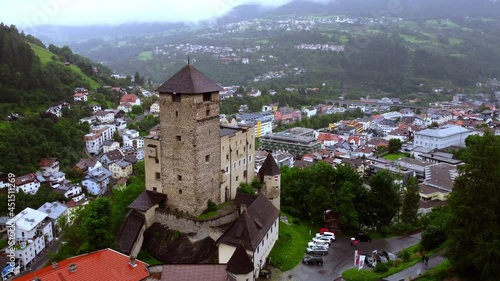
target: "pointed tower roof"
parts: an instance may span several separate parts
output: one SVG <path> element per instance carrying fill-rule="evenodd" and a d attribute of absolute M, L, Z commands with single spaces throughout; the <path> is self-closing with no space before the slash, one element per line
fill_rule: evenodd
<path fill-rule="evenodd" d="M 271 153 L 268 153 L 268 154 L 263 164 L 258 173 L 258 177 L 262 182 L 264 175 L 271 176 L 275 176 L 280 174 L 280 167 L 279 167 Z"/>
<path fill-rule="evenodd" d="M 252 262 L 249 257 L 244 247 L 241 244 L 236 247 L 236 249 L 228 262 L 226 267 L 226 271 L 232 273 L 236 275 L 245 274 L 247 274 L 253 271 L 254 267 Z"/>
<path fill-rule="evenodd" d="M 188 64 L 159 87 L 156 91 L 162 93 L 197 94 L 215 92 L 222 91 L 223 89 L 195 68 L 192 65 Z"/>

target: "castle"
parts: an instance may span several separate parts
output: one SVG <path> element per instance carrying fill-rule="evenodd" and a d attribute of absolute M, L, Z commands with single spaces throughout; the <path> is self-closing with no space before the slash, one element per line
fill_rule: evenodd
<path fill-rule="evenodd" d="M 278 237 L 280 198 L 280 169 L 270 153 L 258 174 L 261 185 L 260 194 L 252 195 L 237 194 L 236 189 L 242 182 L 249 183 L 255 178 L 254 164 L 255 144 L 254 128 L 250 126 L 225 126 L 219 124 L 219 112 L 220 104 L 219 93 L 222 89 L 189 63 L 157 89 L 160 94 L 160 131 L 145 140 L 145 152 L 146 190 L 129 207 L 129 211 L 121 227 L 119 234 L 119 242 L 122 252 L 136 256 L 141 249 L 144 231 L 155 222 L 172 229 L 185 233 L 196 233 L 196 237 L 210 237 L 215 241 L 218 248 L 219 263 L 228 264 L 228 272 L 237 280 L 253 279 L 257 277 Z M 227 201 L 235 202 L 233 210 L 209 219 L 199 219 L 198 216 L 207 209 L 209 202 L 220 204 Z M 246 263 L 245 270 L 235 265 L 237 259 Z M 248 258 L 242 258 L 242 248 L 246 251 Z M 237 272 L 229 272 L 230 268 L 238 268 Z M 231 225 L 222 230 L 221 225 Z"/>

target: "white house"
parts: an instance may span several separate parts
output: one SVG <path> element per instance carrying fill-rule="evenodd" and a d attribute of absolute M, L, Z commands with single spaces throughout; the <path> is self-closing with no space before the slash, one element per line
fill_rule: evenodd
<path fill-rule="evenodd" d="M 414 137 L 414 141 L 413 143 L 414 147 L 420 146 L 425 148 L 434 149 L 440 149 L 451 146 L 465 146 L 465 139 L 473 132 L 469 130 L 460 126 L 446 126 L 441 128 L 431 129 L 426 129 L 421 131 L 415 132 Z"/>
<path fill-rule="evenodd" d="M 105 111 L 101 110 L 94 113 L 94 116 L 102 123 L 113 123 L 114 121 L 114 113 L 109 111 Z"/>
<path fill-rule="evenodd" d="M 35 194 L 38 190 L 40 186 L 40 181 L 39 181 L 34 173 L 29 173 L 29 174 L 17 177 L 15 179 L 16 192 L 20 192 L 19 191 L 20 188 L 24 193 Z"/>
<path fill-rule="evenodd" d="M 152 104 L 150 108 L 150 113 L 157 114 L 161 113 L 160 112 L 160 107 L 159 102 L 156 102 Z"/>
<path fill-rule="evenodd" d="M 46 213 L 30 208 L 26 208 L 7 222 L 7 225 L 14 225 L 15 227 L 7 229 L 8 233 L 8 237 L 13 237 L 15 241 L 15 259 L 21 266 L 25 267 L 30 264 L 33 259 L 40 255 L 47 245 L 51 243 L 53 239 L 53 234 L 52 223 L 47 219 L 48 215 Z M 9 252 L 9 246 L 6 251 Z"/>
<path fill-rule="evenodd" d="M 92 109 L 94 113 L 102 110 L 101 106 L 97 105 L 93 105 L 92 108 Z"/>
<path fill-rule="evenodd" d="M 58 159 L 54 158 L 42 158 L 39 163 L 39 166 L 43 174 L 49 175 L 54 173 L 59 172 L 59 168 L 60 168 Z"/>
<path fill-rule="evenodd" d="M 84 178 L 82 182 L 82 186 L 86 187 L 88 192 L 93 195 L 97 195 L 102 194 L 106 191 L 108 185 L 112 174 L 110 171 L 103 167 L 101 167 L 87 173 Z"/>
<path fill-rule="evenodd" d="M 86 102 L 87 100 L 87 95 L 83 93 L 76 93 L 72 96 L 74 97 L 74 101 L 77 102 Z"/>
<path fill-rule="evenodd" d="M 92 154 L 96 154 L 100 153 L 103 147 L 104 142 L 113 138 L 113 135 L 117 128 L 113 125 L 99 125 L 97 126 L 92 126 L 90 133 L 84 136 L 84 140 L 86 143 L 86 149 L 88 153 Z"/>
<path fill-rule="evenodd" d="M 302 112 L 309 118 L 316 115 L 317 113 L 317 109 L 313 107 L 309 107 L 304 109 L 303 110 Z"/>
<path fill-rule="evenodd" d="M 248 256 L 250 256 L 253 263 L 253 276 L 250 280 L 259 276 L 260 271 L 266 264 L 269 254 L 278 238 L 279 230 L 279 210 L 262 194 L 258 194 L 248 206 L 244 204 L 240 204 L 240 215 L 230 228 L 217 240 L 219 263 L 224 264 L 228 263 L 239 245 L 243 246 Z"/>
<path fill-rule="evenodd" d="M 120 148 L 120 143 L 115 141 L 109 140 L 105 140 L 103 144 L 103 152 L 106 153 L 110 151 L 112 151 L 116 150 Z"/>
<path fill-rule="evenodd" d="M 131 104 L 132 106 L 137 105 L 141 105 L 141 101 L 140 100 L 136 95 L 132 94 L 126 94 L 122 96 L 120 100 L 120 104 L 127 102 Z"/>
<path fill-rule="evenodd" d="M 255 89 L 253 90 L 247 94 L 248 96 L 252 97 L 256 97 L 261 96 L 261 91 L 257 89 Z"/>
<path fill-rule="evenodd" d="M 83 193 L 82 188 L 80 185 L 71 185 L 68 189 L 64 194 L 65 198 L 71 198 L 79 195 Z"/>
<path fill-rule="evenodd" d="M 58 219 L 62 216 L 67 214 L 67 209 L 68 209 L 65 205 L 65 204 L 55 201 L 51 203 L 47 202 L 43 205 L 38 208 L 38 211 L 42 212 L 47 214 L 48 220 L 49 218 L 52 223 L 52 229 L 54 230 L 54 234 L 57 234 L 59 231 L 57 226 L 58 224 Z"/>
<path fill-rule="evenodd" d="M 131 112 L 132 110 L 132 104 L 131 104 L 128 102 L 122 102 L 124 103 L 120 103 L 120 104 L 117 108 L 117 110 L 120 110 L 126 113 Z"/>

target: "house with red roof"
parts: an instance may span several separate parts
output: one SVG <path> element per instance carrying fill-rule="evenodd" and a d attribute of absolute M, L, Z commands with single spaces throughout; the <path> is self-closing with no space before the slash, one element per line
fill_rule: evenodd
<path fill-rule="evenodd" d="M 87 95 L 83 93 L 79 92 L 73 95 L 75 103 L 76 102 L 86 102 L 87 100 Z"/>
<path fill-rule="evenodd" d="M 132 106 L 135 105 L 141 105 L 141 101 L 140 100 L 136 95 L 132 94 L 126 94 L 122 96 L 120 100 L 120 104 L 127 102 L 131 104 Z"/>
<path fill-rule="evenodd" d="M 70 258 L 32 272 L 15 279 L 17 281 L 30 281 L 34 280 L 49 281 L 74 280 L 95 280 L 118 281 L 128 280 L 131 281 L 138 281 L 147 278 L 149 274 L 146 263 L 108 248 L 102 250 Z"/>
<path fill-rule="evenodd" d="M 332 146 L 336 144 L 337 143 L 342 141 L 342 139 L 339 135 L 335 134 L 325 133 L 319 133 L 317 140 L 321 142 L 325 147 L 328 146 Z"/>

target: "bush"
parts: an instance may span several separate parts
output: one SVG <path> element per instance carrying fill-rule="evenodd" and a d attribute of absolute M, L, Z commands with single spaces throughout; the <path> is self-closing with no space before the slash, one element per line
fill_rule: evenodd
<path fill-rule="evenodd" d="M 300 223 L 300 219 L 296 218 L 293 218 L 292 222 L 297 225 L 301 224 Z"/>
<path fill-rule="evenodd" d="M 377 264 L 373 271 L 377 273 L 380 273 L 385 272 L 389 270 L 389 266 L 388 268 L 387 264 L 381 262 L 377 262 Z"/>
<path fill-rule="evenodd" d="M 380 228 L 380 233 L 382 236 L 383 237 L 387 237 L 387 236 L 390 232 L 390 228 L 386 226 L 384 226 Z"/>
<path fill-rule="evenodd" d="M 436 248 L 444 242 L 445 242 L 447 238 L 445 230 L 441 226 L 437 225 L 430 225 L 422 234 L 422 239 L 421 243 L 423 248 L 427 250 L 431 250 Z"/>
<path fill-rule="evenodd" d="M 289 214 L 294 217 L 300 217 L 302 216 L 302 212 L 295 208 L 288 206 L 282 206 L 281 209 L 282 212 Z"/>
<path fill-rule="evenodd" d="M 411 258 L 411 255 L 409 251 L 405 249 L 403 250 L 398 253 L 398 257 L 404 261 L 404 262 L 408 262 Z"/>
<path fill-rule="evenodd" d="M 213 201 L 209 200 L 207 203 L 207 210 L 208 212 L 212 212 L 217 211 L 218 207 L 217 206 Z"/>

